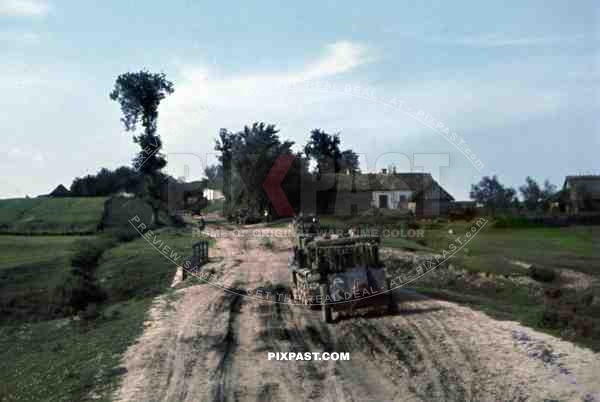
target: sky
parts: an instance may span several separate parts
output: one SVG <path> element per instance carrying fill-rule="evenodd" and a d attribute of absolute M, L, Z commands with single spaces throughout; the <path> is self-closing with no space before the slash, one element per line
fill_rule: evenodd
<path fill-rule="evenodd" d="M 341 135 L 343 148 L 351 148 L 360 155 L 362 170 L 372 172 L 395 164 L 398 171 L 429 171 L 457 200 L 467 199 L 471 185 L 486 175 L 497 175 L 503 184 L 519 187 L 528 175 L 540 181 L 547 179 L 560 187 L 568 174 L 600 174 L 599 79 L 600 7 L 596 1 L 529 1 L 379 2 L 347 1 L 257 2 L 143 1 L 0 0 L 0 198 L 45 195 L 60 183 L 69 186 L 73 178 L 130 163 L 138 149 L 121 125 L 119 105 L 108 98 L 118 74 L 144 69 L 165 73 L 175 86 L 175 92 L 160 105 L 158 125 L 170 174 L 192 180 L 200 178 L 206 164 L 215 163 L 214 140 L 220 128 L 236 131 L 257 120 L 277 125 L 281 137 L 295 141 L 299 151 L 314 128 Z"/>

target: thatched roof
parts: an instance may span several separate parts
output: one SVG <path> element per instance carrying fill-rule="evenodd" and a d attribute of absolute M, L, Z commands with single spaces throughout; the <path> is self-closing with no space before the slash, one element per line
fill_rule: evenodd
<path fill-rule="evenodd" d="M 592 199 L 600 199 L 600 176 L 596 175 L 582 175 L 580 176 L 567 176 L 563 185 L 563 189 L 573 189 L 573 193 L 577 195 L 578 198 L 583 198 L 584 194 L 590 195 Z"/>
<path fill-rule="evenodd" d="M 401 173 L 379 174 L 369 173 L 371 174 L 358 174 L 354 175 L 348 174 L 336 174 L 337 181 L 336 186 L 338 191 L 356 192 L 371 191 L 410 191 L 414 193 L 413 196 L 418 196 L 430 189 L 439 191 L 439 198 L 450 200 L 455 199 L 437 183 L 429 173 Z M 332 177 L 325 177 L 329 181 Z"/>
<path fill-rule="evenodd" d="M 50 193 L 49 192 L 48 196 L 57 197 L 71 196 L 71 193 L 64 185 L 60 184 Z"/>

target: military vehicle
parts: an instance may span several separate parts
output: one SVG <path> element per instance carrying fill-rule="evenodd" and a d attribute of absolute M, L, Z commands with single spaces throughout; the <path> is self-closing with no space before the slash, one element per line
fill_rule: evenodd
<path fill-rule="evenodd" d="M 243 208 L 229 214 L 227 219 L 230 222 L 240 225 L 253 224 L 261 222 L 262 219 L 259 213 L 254 209 L 247 208 Z"/>
<path fill-rule="evenodd" d="M 327 238 L 318 235 L 318 220 L 304 217 L 294 222 L 296 233 L 296 241 L 289 259 L 291 287 L 291 296 L 295 302 L 313 307 L 320 307 L 323 321 L 332 322 L 333 312 L 352 311 L 364 308 L 373 308 L 391 310 L 395 308 L 392 292 L 387 292 L 390 288 L 385 269 L 379 258 L 379 237 L 348 237 Z"/>
<path fill-rule="evenodd" d="M 320 226 L 320 221 L 317 215 L 305 215 L 301 214 L 294 217 L 292 224 L 296 233 L 296 237 L 306 237 L 311 238 L 319 234 Z"/>

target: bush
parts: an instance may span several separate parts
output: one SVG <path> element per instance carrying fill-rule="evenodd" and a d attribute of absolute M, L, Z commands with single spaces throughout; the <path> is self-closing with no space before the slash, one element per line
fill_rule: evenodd
<path fill-rule="evenodd" d="M 529 273 L 530 277 L 538 281 L 543 282 L 553 282 L 556 278 L 556 272 L 552 269 L 534 266 L 529 268 Z"/>
<path fill-rule="evenodd" d="M 104 251 L 109 248 L 115 243 L 111 238 L 101 238 L 103 239 L 82 240 L 75 243 L 75 250 L 71 258 L 71 270 L 61 285 L 59 285 L 55 291 L 57 294 L 64 311 L 68 313 L 85 311 L 90 305 L 102 303 L 107 297 L 106 293 L 101 289 L 96 280 L 95 273 L 100 258 Z"/>
<path fill-rule="evenodd" d="M 494 225 L 495 228 L 500 228 L 504 229 L 511 228 L 533 228 L 543 226 L 543 222 L 532 219 L 526 217 L 518 216 L 500 216 L 495 218 Z"/>
<path fill-rule="evenodd" d="M 92 320 L 98 318 L 100 315 L 99 308 L 97 304 L 95 303 L 90 303 L 84 308 L 86 309 L 81 310 L 78 315 L 83 320 Z"/>
<path fill-rule="evenodd" d="M 126 243 L 137 239 L 141 235 L 132 227 L 123 227 L 121 228 L 115 229 L 108 232 L 111 237 L 120 243 Z"/>
<path fill-rule="evenodd" d="M 74 252 L 71 258 L 71 265 L 72 267 L 88 269 L 97 266 L 99 259 L 104 251 L 112 246 L 112 240 L 107 238 L 101 238 L 103 239 L 83 240 L 77 241 L 74 245 Z"/>
<path fill-rule="evenodd" d="M 414 221 L 409 221 L 407 225 L 408 229 L 412 229 L 415 230 L 420 229 L 420 225 L 416 220 Z"/>
<path fill-rule="evenodd" d="M 261 243 L 263 247 L 269 250 L 273 250 L 274 246 L 274 245 L 271 239 L 267 237 L 265 237 L 261 239 Z"/>
<path fill-rule="evenodd" d="M 448 212 L 448 217 L 450 221 L 456 221 L 461 220 L 469 222 L 477 216 L 477 210 L 474 208 L 468 207 L 470 208 L 458 209 L 453 209 Z"/>
<path fill-rule="evenodd" d="M 558 312 L 554 310 L 550 310 L 546 308 L 542 313 L 540 318 L 539 325 L 545 328 L 554 329 L 559 328 L 559 316 Z"/>
<path fill-rule="evenodd" d="M 92 275 L 85 277 L 78 277 L 74 274 L 70 274 L 62 284 L 57 287 L 56 292 L 59 297 L 59 301 L 62 306 L 62 310 L 67 314 L 71 314 L 77 312 L 85 310 L 89 304 L 97 304 L 103 302 L 107 297 L 106 293 L 96 282 L 96 278 Z"/>
<path fill-rule="evenodd" d="M 170 216 L 170 217 L 172 225 L 179 228 L 182 228 L 186 226 L 186 222 L 183 216 L 182 216 L 178 214 L 174 214 Z"/>

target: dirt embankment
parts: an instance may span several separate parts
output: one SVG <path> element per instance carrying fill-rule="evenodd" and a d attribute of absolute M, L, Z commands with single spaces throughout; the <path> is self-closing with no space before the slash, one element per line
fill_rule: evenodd
<path fill-rule="evenodd" d="M 247 298 L 204 284 L 178 290 L 174 295 L 158 298 L 152 310 L 143 335 L 125 354 L 123 365 L 127 370 L 115 399 L 121 401 L 288 401 L 305 400 L 328 401 L 541 401 L 546 400 L 585 401 L 600 400 L 600 357 L 590 351 L 508 321 L 495 321 L 482 313 L 451 303 L 432 300 L 406 290 L 396 293 L 400 311 L 393 315 L 365 315 L 341 318 L 334 324 L 326 325 L 321 322 L 319 312 L 305 308 Z M 219 238 L 210 267 L 227 287 L 248 290 L 269 283 L 284 283 L 287 279 L 287 245 L 285 240 L 273 238 L 269 246 L 261 239 Z M 350 361 L 268 361 L 267 352 L 350 352 Z"/>

